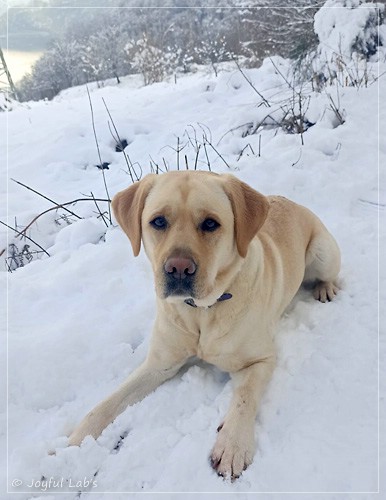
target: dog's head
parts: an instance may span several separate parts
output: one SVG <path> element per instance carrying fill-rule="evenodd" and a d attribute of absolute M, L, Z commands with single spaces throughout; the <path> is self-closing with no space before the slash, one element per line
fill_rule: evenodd
<path fill-rule="evenodd" d="M 239 268 L 247 253 L 249 244 L 265 221 L 268 211 L 269 204 L 265 197 L 232 175 L 220 175 L 208 172 L 188 171 L 178 171 L 159 175 L 151 174 L 116 195 L 112 202 L 115 218 L 130 239 L 135 257 L 139 254 L 142 239 L 146 253 L 151 261 L 155 277 L 156 293 L 161 298 L 174 302 L 192 298 L 198 306 L 210 306 L 225 292 L 230 279 Z"/>

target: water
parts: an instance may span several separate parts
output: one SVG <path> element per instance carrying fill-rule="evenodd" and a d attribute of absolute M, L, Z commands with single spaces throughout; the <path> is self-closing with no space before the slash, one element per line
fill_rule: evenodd
<path fill-rule="evenodd" d="M 42 52 L 38 51 L 7 50 L 3 48 L 3 54 L 12 78 L 15 84 L 22 79 L 22 77 L 30 71 L 33 65 L 39 58 L 42 54 Z"/>
<path fill-rule="evenodd" d="M 33 65 L 42 54 L 47 47 L 51 40 L 49 34 L 45 32 L 26 32 L 8 33 L 8 37 L 5 33 L 0 33 L 0 46 L 2 47 L 5 59 L 12 78 L 15 84 L 21 80 L 23 76 L 29 72 Z M 0 80 L 4 80 L 3 76 Z M 0 81 L 0 87 L 2 86 Z"/>

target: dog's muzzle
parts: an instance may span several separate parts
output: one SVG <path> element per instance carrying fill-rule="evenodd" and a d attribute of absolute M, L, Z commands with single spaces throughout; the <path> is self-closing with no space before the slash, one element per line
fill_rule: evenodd
<path fill-rule="evenodd" d="M 197 267 L 195 263 L 190 257 L 170 257 L 164 265 L 165 285 L 165 297 L 172 295 L 193 296 L 196 271 Z"/>

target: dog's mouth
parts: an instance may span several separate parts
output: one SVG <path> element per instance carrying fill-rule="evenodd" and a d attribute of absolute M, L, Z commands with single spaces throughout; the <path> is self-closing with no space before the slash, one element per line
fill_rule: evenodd
<path fill-rule="evenodd" d="M 195 290 L 194 281 L 193 277 L 186 276 L 183 280 L 176 280 L 172 277 L 166 276 L 164 286 L 164 298 L 174 297 L 179 298 L 195 298 L 196 295 Z"/>

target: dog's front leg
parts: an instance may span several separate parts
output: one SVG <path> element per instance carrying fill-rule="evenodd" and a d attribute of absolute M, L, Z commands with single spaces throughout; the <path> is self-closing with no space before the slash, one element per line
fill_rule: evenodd
<path fill-rule="evenodd" d="M 242 472 L 252 463 L 255 450 L 254 428 L 257 411 L 266 386 L 271 377 L 275 361 L 274 356 L 270 356 L 231 375 L 236 385 L 229 410 L 222 425 L 219 427 L 217 439 L 211 453 L 211 464 L 220 476 L 229 476 L 234 479 L 240 476 Z"/>
<path fill-rule="evenodd" d="M 83 440 L 87 435 L 91 435 L 96 439 L 107 426 L 121 413 L 129 406 L 141 401 L 145 396 L 154 390 L 161 384 L 168 379 L 174 376 L 183 364 L 185 359 L 177 361 L 173 359 L 173 363 L 163 363 L 158 359 L 155 364 L 153 357 L 148 356 L 147 360 L 137 368 L 115 392 L 110 396 L 97 405 L 94 409 L 89 412 L 79 425 L 72 433 L 69 438 L 69 445 L 80 445 Z"/>

